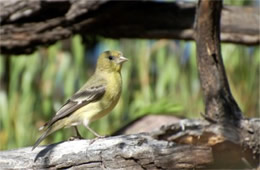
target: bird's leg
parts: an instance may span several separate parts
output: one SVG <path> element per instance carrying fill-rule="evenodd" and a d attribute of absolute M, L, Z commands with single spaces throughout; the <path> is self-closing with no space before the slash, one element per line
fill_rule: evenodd
<path fill-rule="evenodd" d="M 77 127 L 75 126 L 74 125 L 75 134 L 76 132 L 76 137 L 80 139 L 84 139 L 80 134 Z"/>
<path fill-rule="evenodd" d="M 84 126 L 93 134 L 98 138 L 104 138 L 105 136 L 100 135 L 92 129 L 87 125 Z"/>
<path fill-rule="evenodd" d="M 94 143 L 97 139 L 106 137 L 101 135 L 100 135 L 92 129 L 87 125 L 86 124 L 86 128 L 96 136 L 96 138 L 95 138 L 90 141 L 90 145 Z"/>
<path fill-rule="evenodd" d="M 94 143 L 97 139 L 106 137 L 101 135 L 100 135 L 92 129 L 89 127 L 89 121 L 88 120 L 84 120 L 83 123 L 86 128 L 93 134 L 97 137 L 96 138 L 91 140 L 90 143 L 90 145 Z"/>
<path fill-rule="evenodd" d="M 70 141 L 78 139 L 84 139 L 80 134 L 77 127 L 75 126 L 73 126 L 74 131 L 75 129 L 76 136 L 73 136 L 69 138 Z"/>

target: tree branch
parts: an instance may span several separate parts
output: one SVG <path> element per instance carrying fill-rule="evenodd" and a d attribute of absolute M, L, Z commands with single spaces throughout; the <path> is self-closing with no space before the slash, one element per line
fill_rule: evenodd
<path fill-rule="evenodd" d="M 206 107 L 206 116 L 211 119 L 217 122 L 224 123 L 237 126 L 239 122 L 242 117 L 241 111 L 233 97 L 231 93 L 226 75 L 225 70 L 222 59 L 220 45 L 220 20 L 222 4 L 221 0 L 215 1 L 201 0 L 198 4 L 196 27 L 197 59 L 198 66 L 200 78 L 201 83 L 204 95 L 204 99 Z"/>
<path fill-rule="evenodd" d="M 62 0 L 18 0 L 14 1 L 1 1 L 0 20 L 1 25 L 0 32 L 1 39 L 0 46 L 1 53 L 6 54 L 15 54 L 30 53 L 35 50 L 38 45 L 48 45 L 77 33 L 85 35 L 99 35 L 112 38 L 165 38 L 176 39 L 193 40 L 193 25 L 195 13 L 195 4 L 188 3 L 184 3 L 141 1 L 111 1 L 107 0 L 101 1 L 90 1 L 80 0 L 76 1 Z M 250 7 L 230 7 L 228 6 L 223 9 L 222 26 L 222 41 L 250 45 L 256 45 L 260 43 L 259 26 L 259 16 L 258 9 Z"/>
<path fill-rule="evenodd" d="M 124 135 L 99 139 L 95 141 L 85 140 L 68 141 L 50 145 L 38 147 L 32 152 L 30 147 L 14 150 L 0 152 L 0 162 L 1 168 L 8 169 L 33 169 L 50 168 L 55 169 L 59 168 L 64 169 L 70 168 L 91 169 L 174 169 L 185 169 L 204 168 L 208 169 L 225 168 L 250 168 L 257 167 L 259 160 L 259 141 L 255 137 L 253 141 L 251 136 L 256 136 L 260 127 L 259 123 L 260 119 L 253 119 L 251 120 L 243 120 L 242 124 L 250 125 L 251 129 L 250 138 L 249 142 L 254 143 L 255 147 L 250 149 L 242 147 L 238 139 L 230 133 L 222 134 L 222 126 L 201 120 L 182 120 L 178 123 L 162 127 L 158 130 L 150 133 L 146 133 L 131 135 Z"/>
<path fill-rule="evenodd" d="M 198 4 L 196 26 L 195 24 L 196 32 L 197 54 L 197 61 L 201 83 L 203 91 L 206 108 L 205 109 L 206 114 L 204 115 L 206 119 L 221 126 L 222 126 L 220 133 L 227 138 L 233 138 L 233 142 L 237 141 L 242 146 L 242 150 L 247 150 L 252 148 L 252 142 L 255 148 L 256 147 L 258 151 L 248 151 L 253 153 L 259 151 L 260 144 L 257 138 L 260 134 L 259 130 L 255 130 L 259 127 L 249 125 L 247 120 L 242 120 L 242 113 L 231 93 L 226 75 L 221 53 L 220 40 L 220 20 L 222 4 L 221 0 L 216 1 L 200 0 Z M 216 153 L 222 155 L 224 159 L 229 159 L 220 151 Z M 250 135 L 250 130 L 254 129 L 252 135 Z M 237 153 L 242 160 L 244 157 Z M 251 143 L 247 140 L 252 139 Z M 254 159 L 253 155 L 250 159 Z M 220 162 L 224 161 L 222 158 Z"/>

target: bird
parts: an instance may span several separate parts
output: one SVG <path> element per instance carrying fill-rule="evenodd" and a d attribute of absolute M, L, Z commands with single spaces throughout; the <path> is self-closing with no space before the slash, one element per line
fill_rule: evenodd
<path fill-rule="evenodd" d="M 111 112 L 118 102 L 121 92 L 122 87 L 122 83 L 121 70 L 122 66 L 128 59 L 123 56 L 122 52 L 113 50 L 109 51 L 106 51 L 100 54 L 97 61 L 95 72 L 81 88 L 65 102 L 65 104 L 58 110 L 53 118 L 42 126 L 39 130 L 43 131 L 42 135 L 38 139 L 35 143 L 31 150 L 33 150 L 48 136 L 52 133 L 62 128 L 73 127 L 76 131 L 77 136 L 81 139 L 81 137 L 78 131 L 77 126 L 82 124 L 92 133 L 97 137 L 103 137 L 90 128 L 89 124 L 94 121 L 97 120 Z"/>

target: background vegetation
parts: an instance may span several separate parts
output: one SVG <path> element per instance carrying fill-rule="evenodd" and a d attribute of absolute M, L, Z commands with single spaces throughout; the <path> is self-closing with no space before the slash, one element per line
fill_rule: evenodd
<path fill-rule="evenodd" d="M 112 113 L 90 125 L 101 134 L 111 134 L 127 123 L 141 116 L 148 114 L 168 114 L 190 118 L 197 118 L 204 109 L 198 74 L 196 64 L 196 48 L 194 42 L 166 40 L 155 40 L 125 39 L 116 40 L 100 38 L 96 38 L 97 42 L 92 46 L 83 46 L 80 36 L 76 35 L 70 39 L 59 42 L 47 48 L 42 47 L 31 55 L 9 56 L 11 69 L 8 90 L 3 86 L 7 83 L 3 81 L 5 74 L 7 56 L 0 56 L 0 77 L 1 81 L 0 94 L 0 150 L 29 146 L 33 144 L 39 136 L 38 128 L 46 121 L 50 119 L 63 103 L 68 98 L 85 83 L 89 76 L 93 74 L 97 56 L 105 50 L 113 49 L 122 51 L 129 60 L 124 66 L 122 71 L 123 83 L 123 92 L 119 103 Z M 222 44 L 222 50 L 223 58 L 232 92 L 239 105 L 243 111 L 246 117 L 257 117 L 259 113 L 259 70 L 260 66 L 259 47 L 247 47 L 238 45 Z M 50 143 L 68 139 L 72 134 L 72 130 L 68 129 L 64 129 L 57 132 L 47 138 L 42 144 Z M 94 137 L 83 126 L 79 129 L 83 135 L 88 138 Z"/>

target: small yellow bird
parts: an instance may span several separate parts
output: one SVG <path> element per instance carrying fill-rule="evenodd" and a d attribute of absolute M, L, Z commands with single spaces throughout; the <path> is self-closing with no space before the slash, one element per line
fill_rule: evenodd
<path fill-rule="evenodd" d="M 33 150 L 39 145 L 42 140 L 55 131 L 60 130 L 58 129 L 74 126 L 76 131 L 77 135 L 80 136 L 76 126 L 82 124 L 96 136 L 102 137 L 89 127 L 89 123 L 99 119 L 110 112 L 114 108 L 118 101 L 120 97 L 121 92 L 122 84 L 121 72 L 122 64 L 128 60 L 128 59 L 124 57 L 122 53 L 118 51 L 104 51 L 99 57 L 97 63 L 96 69 L 94 75 L 88 80 L 86 84 L 69 99 L 66 102 L 58 111 L 54 117 L 42 127 L 39 129 L 44 131 L 40 138 L 37 140 L 32 149 Z"/>

